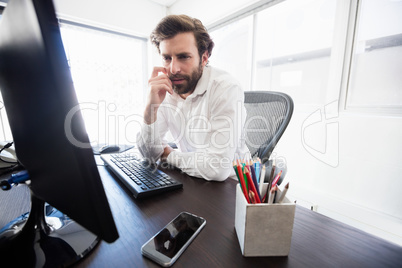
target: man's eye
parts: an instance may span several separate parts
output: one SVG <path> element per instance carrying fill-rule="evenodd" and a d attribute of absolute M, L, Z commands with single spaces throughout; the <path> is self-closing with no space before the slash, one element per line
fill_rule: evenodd
<path fill-rule="evenodd" d="M 170 61 L 171 59 L 171 57 L 165 57 L 164 55 L 163 60 L 164 61 Z"/>

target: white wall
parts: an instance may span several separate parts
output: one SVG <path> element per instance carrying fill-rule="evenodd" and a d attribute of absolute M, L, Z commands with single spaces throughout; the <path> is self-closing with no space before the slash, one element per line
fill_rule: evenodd
<path fill-rule="evenodd" d="M 136 34 L 147 38 L 160 19 L 166 15 L 166 8 L 160 5 L 150 1 L 136 0 L 115 0 L 111 1 L 101 0 L 54 0 L 56 11 L 59 17 L 76 21 L 94 26 L 99 26 L 128 33 Z"/>
<path fill-rule="evenodd" d="M 156 25 L 167 13 L 167 8 L 159 4 L 149 0 L 116 0 L 112 1 L 102 0 L 87 0 L 83 1 L 77 0 L 53 0 L 58 18 L 60 18 L 92 26 L 105 28 L 110 30 L 114 30 L 122 32 L 148 38 L 151 32 Z M 0 6 L 6 6 L 7 0 L 0 0 Z"/>
<path fill-rule="evenodd" d="M 193 0 L 179 0 L 174 4 L 168 8 L 168 14 L 185 14 L 197 18 L 201 20 L 206 27 L 216 21 L 221 19 L 240 10 L 253 4 L 262 1 L 258 0 L 222 0 L 218 1 L 214 0 L 205 0 L 201 1 Z"/>
<path fill-rule="evenodd" d="M 296 108 L 291 123 L 275 150 L 276 156 L 285 158 L 289 169 L 287 178 L 291 183 L 291 189 L 290 194 L 298 203 L 307 207 L 313 206 L 319 212 L 402 245 L 402 186 L 401 177 L 402 141 L 400 137 L 402 128 L 402 117 L 388 117 L 342 112 L 326 119 L 324 106 L 319 109 L 313 107 L 308 113 L 306 106 L 301 113 L 295 102 Z"/>

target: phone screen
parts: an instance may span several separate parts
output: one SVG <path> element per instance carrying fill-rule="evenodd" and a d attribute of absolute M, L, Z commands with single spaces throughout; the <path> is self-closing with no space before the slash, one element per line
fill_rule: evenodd
<path fill-rule="evenodd" d="M 164 266 L 170 266 L 180 255 L 200 231 L 206 223 L 205 219 L 186 212 L 182 212 L 145 244 L 142 248 L 142 252 L 145 256 L 149 257 Z"/>

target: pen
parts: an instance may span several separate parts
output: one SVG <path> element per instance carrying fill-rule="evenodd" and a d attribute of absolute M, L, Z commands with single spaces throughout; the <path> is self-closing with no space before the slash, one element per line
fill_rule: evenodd
<path fill-rule="evenodd" d="M 255 161 L 254 159 L 254 167 L 256 175 L 257 181 L 257 183 L 260 183 L 260 179 L 261 163 L 259 158 L 258 157 Z"/>
<path fill-rule="evenodd" d="M 282 193 L 278 201 L 278 203 L 282 203 L 288 190 L 289 186 L 289 181 L 285 186 L 283 191 L 282 192 Z"/>
<path fill-rule="evenodd" d="M 259 182 L 259 189 L 261 196 L 263 192 L 263 187 L 265 175 L 265 165 L 263 165 L 261 171 Z"/>
<path fill-rule="evenodd" d="M 253 183 L 255 187 L 255 195 L 256 193 L 261 201 L 261 194 L 260 194 L 258 185 L 257 180 L 256 174 L 252 161 L 249 161 L 248 164 L 249 164 L 248 166 L 251 173 L 251 177 L 253 181 Z"/>

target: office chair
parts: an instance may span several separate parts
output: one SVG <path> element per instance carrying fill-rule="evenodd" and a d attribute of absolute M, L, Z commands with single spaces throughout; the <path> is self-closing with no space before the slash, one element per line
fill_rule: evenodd
<path fill-rule="evenodd" d="M 272 165 L 269 161 L 270 156 L 272 152 L 288 125 L 292 116 L 294 106 L 292 98 L 284 93 L 269 91 L 245 91 L 245 103 L 244 103 L 247 113 L 245 128 L 245 132 L 246 144 L 250 152 L 252 157 L 257 156 L 261 159 L 261 162 L 267 166 Z"/>

